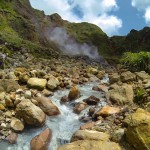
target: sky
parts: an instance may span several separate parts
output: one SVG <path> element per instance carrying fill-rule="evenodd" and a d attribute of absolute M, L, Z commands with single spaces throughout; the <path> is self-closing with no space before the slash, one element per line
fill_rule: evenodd
<path fill-rule="evenodd" d="M 133 29 L 140 30 L 146 26 L 150 26 L 150 0 L 30 0 L 31 5 L 35 8 L 44 11 L 46 15 L 50 15 L 54 13 L 58 13 L 62 18 L 62 19 L 67 20 L 71 22 L 87 22 L 95 24 L 101 28 L 108 36 L 121 35 L 125 35 L 129 33 L 131 29 Z"/>

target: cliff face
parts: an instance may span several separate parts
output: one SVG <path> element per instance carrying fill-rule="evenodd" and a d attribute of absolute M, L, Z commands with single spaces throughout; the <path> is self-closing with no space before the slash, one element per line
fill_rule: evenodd
<path fill-rule="evenodd" d="M 0 27 L 0 42 L 2 43 L 6 42 L 11 43 L 14 47 L 19 48 L 23 46 L 33 51 L 38 49 L 42 47 L 46 47 L 50 50 L 54 50 L 55 51 L 59 50 L 58 46 L 49 39 L 48 34 L 56 27 L 61 27 L 66 29 L 68 34 L 72 37 L 76 39 L 77 42 L 82 43 L 86 43 L 97 46 L 100 53 L 105 56 L 120 55 L 125 51 L 131 51 L 136 52 L 142 50 L 149 51 L 150 47 L 150 28 L 146 27 L 140 31 L 132 30 L 128 35 L 123 37 L 121 36 L 116 36 L 109 38 L 100 28 L 95 25 L 86 22 L 80 23 L 71 23 L 62 19 L 58 14 L 49 15 L 45 15 L 43 11 L 37 10 L 31 7 L 29 0 L 0 0 L 0 18 L 1 22 Z"/>

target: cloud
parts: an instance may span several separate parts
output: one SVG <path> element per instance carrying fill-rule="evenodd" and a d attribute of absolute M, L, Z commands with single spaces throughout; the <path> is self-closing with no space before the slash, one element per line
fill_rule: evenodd
<path fill-rule="evenodd" d="M 144 18 L 145 16 L 146 23 L 148 23 L 149 25 L 150 21 L 150 8 L 149 6 L 146 10 L 145 14 Z"/>
<path fill-rule="evenodd" d="M 145 19 L 145 21 L 148 25 L 150 22 L 150 0 L 132 0 L 131 3 L 131 5 L 137 9 L 138 11 L 142 11 L 144 14 L 144 16 L 143 16 Z"/>
<path fill-rule="evenodd" d="M 116 16 L 109 15 L 109 13 L 113 11 L 117 11 L 119 8 L 116 2 L 116 0 L 56 0 L 43 0 L 41 3 L 41 0 L 30 0 L 31 4 L 35 4 L 32 6 L 35 7 L 39 9 L 43 9 L 47 15 L 48 14 L 59 13 L 62 17 L 63 19 L 68 20 L 72 22 L 88 22 L 93 23 L 97 25 L 105 32 L 110 36 L 114 34 L 118 33 L 118 31 L 122 26 L 122 21 Z M 41 4 L 44 6 L 43 7 L 39 5 Z"/>

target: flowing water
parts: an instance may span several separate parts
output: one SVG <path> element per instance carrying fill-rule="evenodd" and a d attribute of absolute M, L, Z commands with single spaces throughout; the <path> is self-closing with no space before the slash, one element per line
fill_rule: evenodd
<path fill-rule="evenodd" d="M 82 123 L 79 119 L 81 116 L 85 115 L 89 108 L 88 108 L 85 110 L 79 115 L 73 113 L 73 108 L 72 110 L 73 104 L 73 102 L 65 104 L 67 105 L 61 104 L 60 103 L 61 96 L 68 95 L 69 91 L 70 90 L 61 90 L 63 91 L 59 91 L 55 92 L 54 96 L 50 97 L 50 98 L 53 102 L 58 107 L 61 112 L 61 114 L 57 116 L 51 117 L 47 117 L 47 120 L 44 126 L 40 128 L 27 128 L 23 133 L 19 134 L 17 141 L 17 143 L 13 145 L 6 142 L 1 142 L 0 145 L 0 150 L 29 150 L 30 148 L 30 143 L 31 139 L 42 131 L 47 128 L 50 128 L 52 131 L 52 139 L 49 148 L 49 150 L 57 150 L 58 146 L 63 144 L 68 143 L 73 133 L 77 130 L 78 130 Z M 101 92 L 93 91 L 92 88 L 94 86 L 98 83 L 89 83 L 84 85 L 80 85 L 79 88 L 81 92 L 81 96 L 79 99 L 75 100 L 75 102 L 79 102 L 86 98 L 87 98 L 92 95 L 97 96 L 95 97 L 103 99 L 103 95 L 105 95 Z M 105 98 L 103 102 L 102 100 L 99 104 L 100 105 L 106 105 Z M 108 82 L 108 77 L 106 76 L 103 80 L 102 82 Z"/>

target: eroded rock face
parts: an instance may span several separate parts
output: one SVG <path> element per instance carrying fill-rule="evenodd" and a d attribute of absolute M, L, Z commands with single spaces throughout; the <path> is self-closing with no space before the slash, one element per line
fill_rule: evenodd
<path fill-rule="evenodd" d="M 129 103 L 133 103 L 134 94 L 132 85 L 124 84 L 121 86 L 117 85 L 113 88 L 115 89 L 108 90 L 110 91 L 107 93 L 108 98 L 113 102 L 117 103 L 118 104 L 123 104 L 121 105 Z"/>
<path fill-rule="evenodd" d="M 76 87 L 78 86 L 73 86 L 70 91 L 68 95 L 69 100 L 74 100 L 78 98 L 79 98 L 80 94 L 80 92 L 78 88 Z"/>
<path fill-rule="evenodd" d="M 119 145 L 119 144 L 112 142 L 101 141 L 89 140 L 79 140 L 81 141 L 76 141 L 72 143 L 66 144 L 58 148 L 57 150 L 121 150 L 120 146 Z"/>
<path fill-rule="evenodd" d="M 88 130 L 79 130 L 77 131 L 73 134 L 73 135 L 71 139 L 71 143 L 72 142 L 80 140 L 89 140 L 104 141 L 108 141 L 110 137 L 107 133 L 100 132 L 96 131 Z"/>
<path fill-rule="evenodd" d="M 31 102 L 30 100 L 22 100 L 17 106 L 16 111 L 17 115 L 21 117 L 25 122 L 26 123 L 29 125 L 36 126 L 42 126 L 44 124 L 46 117 L 46 116 L 42 110 Z"/>
<path fill-rule="evenodd" d="M 35 98 L 37 101 L 40 108 L 49 116 L 57 115 L 61 113 L 60 112 L 57 106 L 53 104 L 51 100 L 48 98 L 41 96 L 43 97 L 39 97 Z"/>
<path fill-rule="evenodd" d="M 129 144 L 130 144 L 134 147 L 135 147 L 136 150 L 149 150 L 150 148 L 150 113 L 142 109 L 136 109 L 138 110 L 134 113 L 130 115 L 125 118 L 125 122 L 128 126 L 126 133 L 126 138 Z"/>
<path fill-rule="evenodd" d="M 41 90 L 45 88 L 46 86 L 47 80 L 46 79 L 34 78 L 30 78 L 27 83 L 27 85 L 31 88 L 33 88 Z"/>
<path fill-rule="evenodd" d="M 50 143 L 50 141 L 52 137 L 52 131 L 49 129 L 47 129 L 43 131 L 38 135 L 33 138 L 30 143 L 30 150 L 48 150 L 48 147 Z"/>

